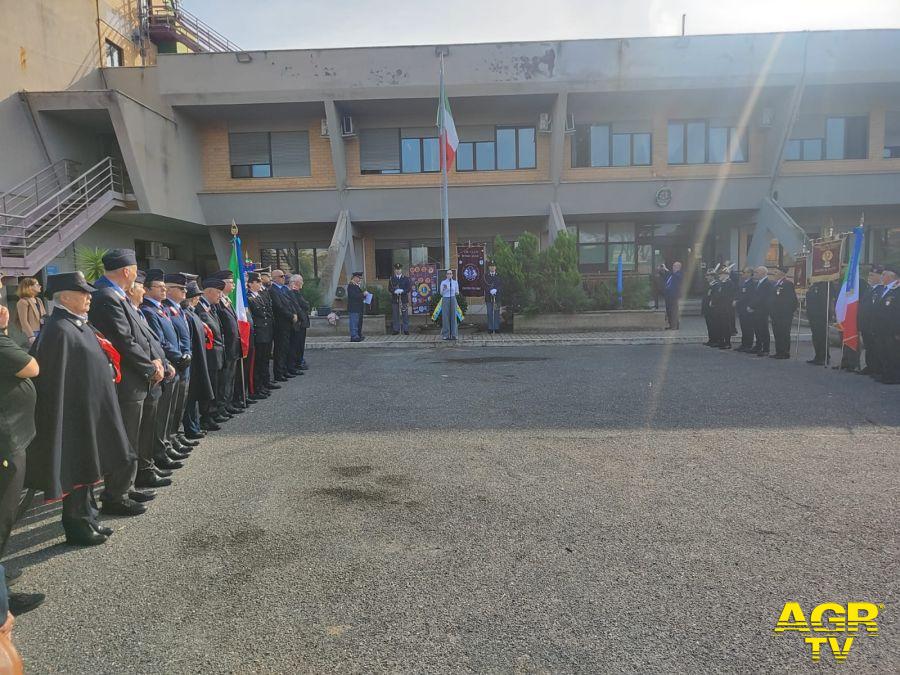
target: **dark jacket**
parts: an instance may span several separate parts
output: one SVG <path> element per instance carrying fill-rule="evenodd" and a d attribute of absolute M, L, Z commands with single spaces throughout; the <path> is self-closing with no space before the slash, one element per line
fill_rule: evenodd
<path fill-rule="evenodd" d="M 391 295 L 391 304 L 398 304 L 400 301 L 400 296 L 394 293 L 398 289 L 403 289 L 404 304 L 408 304 L 412 301 L 410 297 L 411 291 L 411 281 L 409 277 L 402 275 L 398 278 L 396 275 L 392 275 L 389 281 L 388 290 Z"/>
<path fill-rule="evenodd" d="M 254 343 L 268 343 L 273 341 L 274 335 L 274 320 L 273 311 L 269 294 L 265 292 L 261 292 L 252 297 L 248 292 L 248 307 L 254 322 Z"/>
<path fill-rule="evenodd" d="M 195 313 L 200 320 L 209 327 L 213 334 L 213 349 L 206 351 L 206 356 L 209 372 L 214 373 L 221 369 L 224 365 L 225 353 L 224 343 L 221 324 L 220 324 L 217 313 L 214 308 L 208 305 L 205 300 L 201 298 L 195 309 Z"/>
<path fill-rule="evenodd" d="M 485 292 L 484 295 L 486 303 L 493 304 L 495 300 L 500 303 L 500 297 L 502 294 L 502 279 L 500 275 L 487 273 L 483 278 L 483 283 Z M 497 294 L 491 294 L 491 289 L 497 289 Z"/>
<path fill-rule="evenodd" d="M 292 290 L 290 291 L 298 319 L 297 323 L 295 325 L 295 329 L 308 328 L 310 324 L 310 320 L 309 316 L 310 308 L 309 302 L 304 297 L 301 290 Z"/>
<path fill-rule="evenodd" d="M 150 300 L 145 298 L 141 305 L 140 310 L 159 341 L 168 362 L 174 365 L 180 363 L 182 356 L 181 347 L 176 330 L 164 307 L 158 306 Z"/>
<path fill-rule="evenodd" d="M 139 315 L 127 298 L 121 295 L 104 276 L 94 284 L 98 288 L 92 295 L 89 317 L 90 322 L 108 339 L 120 354 L 122 378 L 118 386 L 118 394 L 121 400 L 136 401 L 145 398 L 150 388 L 150 378 L 156 373 L 150 343 L 140 326 L 142 322 Z"/>
<path fill-rule="evenodd" d="M 735 287 L 730 278 L 724 281 L 718 281 L 711 289 L 712 291 L 709 308 L 712 313 L 718 316 L 730 314 L 735 296 Z"/>
<path fill-rule="evenodd" d="M 231 305 L 226 305 L 224 299 L 215 306 L 215 310 L 220 322 L 225 352 L 225 358 L 228 360 L 238 360 L 242 358 L 242 350 L 237 318 L 235 311 Z"/>
<path fill-rule="evenodd" d="M 215 396 L 210 377 L 209 364 L 206 355 L 214 350 L 206 350 L 206 332 L 203 322 L 193 308 L 185 307 L 181 312 L 189 328 L 190 333 L 192 360 L 190 370 L 190 375 L 188 393 L 190 399 L 198 401 L 205 401 L 214 400 Z"/>
<path fill-rule="evenodd" d="M 751 278 L 739 283 L 735 299 L 735 309 L 739 316 L 747 316 L 747 308 L 755 288 L 755 283 Z"/>
<path fill-rule="evenodd" d="M 353 313 L 364 313 L 364 291 L 359 285 L 351 283 L 347 287 L 347 311 Z"/>
<path fill-rule="evenodd" d="M 752 294 L 747 304 L 748 313 L 757 319 L 768 316 L 769 310 L 771 304 L 772 284 L 768 278 L 764 278 L 761 282 L 754 280 L 753 285 Z"/>
<path fill-rule="evenodd" d="M 275 326 L 276 330 L 289 330 L 292 328 L 294 315 L 296 314 L 294 305 L 289 290 L 286 286 L 279 287 L 273 284 L 269 291 L 270 295 Z"/>
<path fill-rule="evenodd" d="M 681 292 L 681 288 L 683 276 L 682 272 L 680 271 L 669 273 L 664 283 L 663 290 L 664 296 L 668 299 L 679 299 Z"/>
<path fill-rule="evenodd" d="M 772 284 L 769 310 L 773 320 L 789 320 L 793 315 L 798 305 L 798 302 L 793 282 L 786 278 L 777 283 Z"/>
<path fill-rule="evenodd" d="M 830 296 L 830 307 L 826 308 L 829 299 L 829 282 L 820 281 L 812 284 L 807 291 L 806 296 L 806 307 L 807 315 L 810 321 L 821 323 L 826 320 L 826 309 L 828 310 L 828 316 L 829 320 L 833 318 L 836 295 L 832 289 Z"/>
<path fill-rule="evenodd" d="M 881 284 L 873 286 L 867 286 L 865 290 L 861 289 L 860 299 L 858 313 L 858 323 L 860 331 L 864 333 L 870 333 L 874 332 L 876 328 L 875 317 L 877 306 L 884 288 Z"/>

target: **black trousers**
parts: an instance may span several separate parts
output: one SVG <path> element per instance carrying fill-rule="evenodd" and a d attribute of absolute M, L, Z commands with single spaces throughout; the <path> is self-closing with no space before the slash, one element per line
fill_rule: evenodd
<path fill-rule="evenodd" d="M 714 322 L 716 334 L 716 343 L 722 346 L 730 346 L 733 326 L 733 314 L 729 308 L 724 308 L 716 311 L 714 315 Z"/>
<path fill-rule="evenodd" d="M 292 331 L 290 326 L 284 325 L 276 325 L 274 334 L 273 355 L 273 369 L 275 378 L 283 378 L 288 370 L 288 358 Z"/>
<path fill-rule="evenodd" d="M 754 330 L 756 343 L 754 349 L 767 354 L 770 350 L 770 346 L 769 317 L 767 312 L 756 312 L 753 314 L 754 320 Z"/>
<path fill-rule="evenodd" d="M 154 429 L 153 457 L 159 459 L 164 459 L 169 445 L 168 431 L 175 401 L 178 382 L 178 378 L 171 381 L 161 383 L 162 392 L 159 398 Z"/>
<path fill-rule="evenodd" d="M 180 374 L 175 392 L 172 409 L 169 421 L 168 432 L 169 439 L 177 433 L 183 417 L 186 406 L 189 383 L 190 372 L 190 368 L 188 368 Z"/>
<path fill-rule="evenodd" d="M 219 372 L 216 393 L 216 401 L 219 410 L 223 410 L 231 401 L 233 396 L 235 377 L 237 370 L 238 359 L 230 359 L 226 357 L 222 370 Z"/>
<path fill-rule="evenodd" d="M 820 317 L 810 316 L 809 320 L 815 356 L 815 360 L 824 363 L 830 361 L 830 355 L 827 343 L 826 328 L 824 324 L 824 320 Z"/>
<path fill-rule="evenodd" d="M 708 342 L 715 342 L 715 332 L 716 334 L 713 318 L 710 310 L 707 310 L 704 316 L 705 321 L 707 330 L 708 338 Z"/>
<path fill-rule="evenodd" d="M 92 488 L 89 486 L 84 486 L 73 489 L 63 500 L 62 507 L 62 521 L 65 523 L 80 520 L 91 522 L 96 520 L 91 501 L 91 492 Z"/>
<path fill-rule="evenodd" d="M 253 367 L 253 372 L 254 390 L 258 392 L 266 388 L 269 383 L 269 365 L 271 360 L 272 348 L 272 342 L 262 342 L 253 344 L 255 352 Z"/>
<path fill-rule="evenodd" d="M 754 341 L 754 325 L 750 315 L 743 313 L 738 313 L 741 331 L 741 347 L 748 349 L 752 348 Z"/>
<path fill-rule="evenodd" d="M 155 444 L 155 435 L 157 415 L 160 396 L 155 397 L 149 396 L 144 399 L 142 406 L 142 412 L 137 453 L 138 457 L 137 469 L 139 471 L 152 469 L 154 456 Z"/>
<path fill-rule="evenodd" d="M 307 334 L 307 327 L 302 327 L 297 330 L 299 337 L 299 353 L 297 361 L 298 366 L 304 361 L 305 355 L 305 349 Z"/>
<path fill-rule="evenodd" d="M 296 371 L 299 365 L 302 355 L 303 344 L 305 341 L 305 329 L 301 329 L 296 327 L 291 332 L 289 353 L 287 363 L 287 369 L 290 371 Z"/>
<path fill-rule="evenodd" d="M 900 383 L 900 340 L 895 339 L 893 335 L 889 334 L 885 330 L 884 334 L 879 333 L 879 352 L 882 362 L 882 366 L 881 381 L 887 383 Z"/>
<path fill-rule="evenodd" d="M 775 346 L 775 351 L 777 355 L 790 355 L 791 329 L 793 316 L 783 317 L 778 317 L 772 316 L 772 332 L 774 336 Z"/>
<path fill-rule="evenodd" d="M 665 308 L 667 321 L 670 328 L 675 329 L 679 328 L 679 301 L 677 297 L 665 297 Z"/>
<path fill-rule="evenodd" d="M 26 466 L 26 450 L 15 450 L 5 457 L 5 464 L 0 460 L 0 557 L 4 551 L 14 524 L 20 497 L 24 482 Z"/>
<path fill-rule="evenodd" d="M 217 400 L 205 400 L 199 402 L 199 410 L 202 421 L 209 421 L 218 415 L 218 404 Z M 220 369 L 216 369 L 214 360 L 208 360 L 209 374 L 213 393 L 218 392 L 218 382 L 221 371 Z"/>
<path fill-rule="evenodd" d="M 864 331 L 862 334 L 865 356 L 865 361 L 866 367 L 871 374 L 879 374 L 883 371 L 883 366 L 876 334 L 870 331 Z"/>
<path fill-rule="evenodd" d="M 136 459 L 132 462 L 125 464 L 115 471 L 104 475 L 104 490 L 100 497 L 102 501 L 113 502 L 120 501 L 126 498 L 135 478 L 138 466 L 138 460 Z M 136 399 L 131 398 L 123 399 L 120 395 L 119 406 L 122 414 L 123 424 L 130 444 L 136 456 L 140 453 L 140 432 L 143 415 L 143 406 L 147 396 Z"/>

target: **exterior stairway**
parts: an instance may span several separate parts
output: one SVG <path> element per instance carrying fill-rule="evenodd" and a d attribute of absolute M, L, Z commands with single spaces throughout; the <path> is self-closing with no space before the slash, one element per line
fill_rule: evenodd
<path fill-rule="evenodd" d="M 0 262 L 0 270 L 7 275 L 26 276 L 35 274 L 113 208 L 126 208 L 133 199 L 125 194 L 125 175 L 116 161 L 108 156 L 83 173 L 70 179 L 75 163 L 64 160 L 48 167 L 0 196 Z M 53 185 L 54 175 L 57 182 L 55 189 Z"/>

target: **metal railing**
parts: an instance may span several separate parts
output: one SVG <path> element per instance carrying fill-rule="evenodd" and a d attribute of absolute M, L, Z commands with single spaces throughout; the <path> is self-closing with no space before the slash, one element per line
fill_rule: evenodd
<path fill-rule="evenodd" d="M 148 2 L 147 15 L 147 23 L 152 37 L 170 39 L 183 43 L 196 52 L 232 52 L 241 51 L 239 47 L 189 12 L 181 8 L 177 1 L 157 1 Z"/>
<path fill-rule="evenodd" d="M 61 236 L 62 228 L 73 221 L 91 206 L 109 193 L 124 201 L 125 179 L 121 166 L 112 157 L 107 157 L 44 199 L 27 213 L 19 214 L 4 212 L 0 214 L 0 256 L 7 258 L 24 258 L 54 236 Z"/>
<path fill-rule="evenodd" d="M 68 184 L 78 175 L 80 164 L 72 160 L 62 159 L 44 168 L 11 188 L 0 194 L 0 214 L 10 214 L 6 217 L 0 216 L 0 224 L 6 224 L 5 218 L 25 215 L 62 187 Z"/>

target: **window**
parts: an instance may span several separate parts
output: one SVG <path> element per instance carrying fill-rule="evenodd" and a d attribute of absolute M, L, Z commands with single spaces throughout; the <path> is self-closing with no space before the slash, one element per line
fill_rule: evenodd
<path fill-rule="evenodd" d="M 311 175 L 308 131 L 290 131 L 288 132 L 246 132 L 229 134 L 229 148 L 232 178 L 302 177 Z"/>
<path fill-rule="evenodd" d="M 456 170 L 460 172 L 467 171 L 511 170 L 536 168 L 535 128 L 531 127 L 497 127 L 488 137 L 482 128 L 478 128 L 469 133 L 461 129 L 461 138 L 465 139 L 468 135 L 469 140 L 461 140 L 457 149 Z"/>
<path fill-rule="evenodd" d="M 784 159 L 787 161 L 813 161 L 822 160 L 823 140 L 818 138 L 811 139 L 793 139 L 788 141 L 785 148 Z"/>
<path fill-rule="evenodd" d="M 401 141 L 401 173 L 407 173 L 436 172 L 440 171 L 440 148 L 437 136 L 423 138 L 417 137 L 411 138 L 403 137 Z"/>
<path fill-rule="evenodd" d="M 567 227 L 568 231 L 577 237 L 580 271 L 588 273 L 597 272 L 611 272 L 617 269 L 618 257 L 621 253 L 623 260 L 623 270 L 632 271 L 638 262 L 638 252 L 643 257 L 652 256 L 652 248 L 648 246 L 636 246 L 635 235 L 635 227 L 633 223 L 584 223 Z"/>
<path fill-rule="evenodd" d="M 400 173 L 401 165 L 401 154 L 400 129 L 396 128 L 389 129 L 361 129 L 359 133 L 360 168 L 362 174 L 395 174 Z"/>
<path fill-rule="evenodd" d="M 273 269 L 281 269 L 288 275 L 296 273 L 302 274 L 306 280 L 321 278 L 327 258 L 327 247 L 317 248 L 301 248 L 300 244 L 295 242 L 265 244 L 260 250 L 260 263 L 262 267 L 269 267 Z"/>
<path fill-rule="evenodd" d="M 651 165 L 651 134 L 647 132 L 618 131 L 619 124 L 607 125 L 577 126 L 572 144 L 572 167 L 594 167 Z"/>
<path fill-rule="evenodd" d="M 736 127 L 710 124 L 705 120 L 700 121 L 670 122 L 668 126 L 668 164 L 740 163 L 748 161 L 749 153 L 746 134 L 739 134 Z"/>
<path fill-rule="evenodd" d="M 120 67 L 124 65 L 124 52 L 122 48 L 109 40 L 106 40 L 104 47 L 104 63 L 105 67 Z"/>
<path fill-rule="evenodd" d="M 442 264 L 443 251 L 439 245 L 431 246 L 422 243 L 405 241 L 389 242 L 376 242 L 375 257 L 376 279 L 387 279 L 391 277 L 394 271 L 394 265 L 400 263 L 405 272 L 410 265 L 432 262 Z"/>
<path fill-rule="evenodd" d="M 900 111 L 887 111 L 885 121 L 885 137 L 883 155 L 884 158 L 900 158 Z"/>
<path fill-rule="evenodd" d="M 825 135 L 825 159 L 829 160 L 844 159 L 865 159 L 868 155 L 868 117 L 862 116 L 852 117 L 830 117 L 826 120 Z"/>

